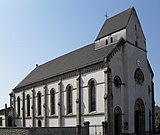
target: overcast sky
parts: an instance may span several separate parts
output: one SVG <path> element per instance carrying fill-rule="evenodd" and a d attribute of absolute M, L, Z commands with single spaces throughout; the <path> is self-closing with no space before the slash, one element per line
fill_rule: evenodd
<path fill-rule="evenodd" d="M 16 85 L 31 71 L 35 68 L 36 64 L 41 64 L 73 50 L 94 42 L 97 35 L 105 20 L 105 13 L 107 12 L 108 18 L 130 7 L 134 6 L 136 10 L 142 26 L 147 42 L 148 58 L 155 74 L 154 78 L 155 86 L 155 95 L 156 103 L 160 105 L 160 62 L 159 58 L 160 50 L 160 4 L 160 0 L 62 0 L 0 0 L 0 93 L 1 91 L 0 100 L 0 108 L 3 108 L 5 103 L 9 103 L 9 94 Z"/>

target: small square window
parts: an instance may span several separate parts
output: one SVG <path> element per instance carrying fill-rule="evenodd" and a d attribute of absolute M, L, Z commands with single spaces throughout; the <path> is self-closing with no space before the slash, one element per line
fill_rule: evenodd
<path fill-rule="evenodd" d="M 138 46 L 138 42 L 136 41 L 135 40 L 135 45 Z"/>

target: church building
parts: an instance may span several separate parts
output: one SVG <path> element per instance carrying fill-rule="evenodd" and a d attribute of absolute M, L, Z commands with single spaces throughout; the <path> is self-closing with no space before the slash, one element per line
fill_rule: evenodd
<path fill-rule="evenodd" d="M 90 134 L 102 134 L 101 128 L 102 122 L 107 122 L 107 131 L 109 135 L 132 134 L 139 134 L 150 133 L 154 128 L 154 88 L 153 77 L 154 75 L 148 60 L 147 55 L 146 40 L 141 25 L 134 7 L 132 7 L 110 18 L 106 19 L 96 38 L 92 43 L 74 51 L 57 58 L 38 66 L 21 81 L 13 90 L 10 94 L 10 109 L 13 113 L 8 113 L 9 121 L 9 126 L 24 127 L 55 127 L 82 126 L 87 120 L 90 124 L 91 129 Z"/>

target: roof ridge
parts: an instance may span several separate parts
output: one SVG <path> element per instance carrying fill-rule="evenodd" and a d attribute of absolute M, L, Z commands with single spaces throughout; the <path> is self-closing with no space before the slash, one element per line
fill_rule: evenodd
<path fill-rule="evenodd" d="M 38 67 L 42 66 L 51 62 L 53 62 L 53 61 L 62 57 L 66 57 L 64 56 L 74 53 L 79 50 L 83 49 L 89 46 L 94 45 L 94 43 L 93 43 L 86 45 L 72 51 L 68 52 L 66 52 L 66 53 L 62 55 L 52 59 L 46 62 L 39 65 Z"/>
<path fill-rule="evenodd" d="M 132 8 L 129 8 L 123 11 L 112 16 L 106 20 L 107 21 L 109 19 L 111 19 L 120 15 L 121 14 L 125 13 L 125 12 L 130 10 L 131 12 L 134 8 L 135 7 L 130 7 Z"/>

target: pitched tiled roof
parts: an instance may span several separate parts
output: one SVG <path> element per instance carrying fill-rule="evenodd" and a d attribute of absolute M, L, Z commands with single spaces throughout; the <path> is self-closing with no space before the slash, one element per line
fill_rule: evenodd
<path fill-rule="evenodd" d="M 48 79 L 52 77 L 66 73 L 72 71 L 97 63 L 104 60 L 105 57 L 114 49 L 117 44 L 116 43 L 100 49 L 96 50 L 95 49 L 95 45 L 94 43 L 84 47 L 62 56 L 46 63 L 37 67 L 21 82 L 17 85 L 15 89 L 31 84 L 35 83 L 39 81 L 44 81 L 42 80 Z"/>
<path fill-rule="evenodd" d="M 90 65 L 95 64 L 103 60 L 104 60 L 105 57 L 107 57 L 117 44 L 118 43 L 113 44 L 103 48 L 96 50 L 95 49 L 95 45 L 94 43 L 79 49 L 67 54 L 55 59 L 37 67 L 25 78 L 16 86 L 14 90 L 28 85 L 33 84 L 40 81 L 54 77 L 58 76 L 59 75 L 79 69 Z M 117 31 L 126 27 L 131 13 L 134 8 L 130 8 L 125 11 L 121 13 L 106 20 L 96 39 L 97 40 L 107 35 Z"/>
<path fill-rule="evenodd" d="M 134 9 L 135 8 L 130 8 L 126 10 L 106 20 L 101 29 L 96 39 L 97 40 L 113 33 L 120 30 L 125 28 L 127 26 L 131 13 Z"/>

